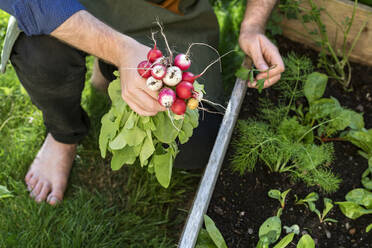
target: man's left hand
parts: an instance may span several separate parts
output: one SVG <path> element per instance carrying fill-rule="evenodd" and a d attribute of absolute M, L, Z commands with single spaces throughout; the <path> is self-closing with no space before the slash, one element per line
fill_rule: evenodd
<path fill-rule="evenodd" d="M 269 87 L 277 82 L 280 78 L 283 71 L 284 73 L 285 66 L 278 49 L 264 34 L 262 30 L 258 27 L 250 25 L 244 26 L 243 24 L 242 26 L 239 39 L 239 44 L 242 49 L 252 60 L 257 69 L 261 71 L 256 77 L 254 82 L 249 82 L 247 87 L 256 88 L 257 86 L 257 80 L 266 79 L 264 83 L 264 88 Z"/>

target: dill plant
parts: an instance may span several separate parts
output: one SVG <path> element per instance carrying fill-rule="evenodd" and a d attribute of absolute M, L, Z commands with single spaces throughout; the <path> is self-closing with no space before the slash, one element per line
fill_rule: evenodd
<path fill-rule="evenodd" d="M 282 78 L 281 82 L 274 88 L 280 91 L 281 95 L 278 105 L 266 99 L 260 99 L 258 119 L 251 118 L 239 121 L 237 126 L 238 134 L 232 143 L 235 151 L 231 159 L 231 163 L 234 170 L 242 174 L 253 171 L 258 163 L 265 165 L 269 171 L 282 173 L 287 171 L 294 180 L 300 180 L 304 182 L 309 186 L 318 186 L 326 192 L 333 192 L 337 190 L 341 181 L 338 176 L 334 175 L 329 168 L 333 160 L 334 149 L 332 143 L 328 143 L 318 142 L 315 138 L 317 134 L 317 130 L 321 127 L 323 131 L 329 131 L 331 126 L 326 125 L 331 117 L 323 114 L 321 119 L 309 115 L 309 107 L 296 106 L 295 101 L 304 96 L 308 99 L 310 107 L 319 98 L 323 95 L 324 92 L 315 92 L 311 102 L 309 100 L 309 90 L 305 91 L 305 85 L 313 70 L 311 62 L 307 57 L 301 57 L 291 52 L 285 59 L 287 69 Z M 345 129 L 345 124 L 341 127 Z"/>

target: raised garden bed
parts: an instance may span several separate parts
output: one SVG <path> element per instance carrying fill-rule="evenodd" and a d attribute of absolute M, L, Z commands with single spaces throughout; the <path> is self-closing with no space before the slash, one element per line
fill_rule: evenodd
<path fill-rule="evenodd" d="M 277 214 L 279 202 L 268 197 L 269 190 L 274 189 L 283 190 L 291 189 L 286 205 L 281 217 L 282 225 L 290 226 L 296 224 L 300 226 L 300 232 L 287 247 L 295 247 L 301 236 L 306 233 L 310 234 L 314 240 L 317 247 L 335 247 L 339 248 L 360 247 L 372 247 L 372 234 L 366 232 L 366 228 L 372 221 L 371 215 L 366 215 L 354 220 L 345 217 L 336 204 L 326 217 L 337 219 L 337 223 L 330 222 L 320 223 L 317 215 L 304 206 L 295 205 L 295 195 L 302 199 L 311 192 L 318 192 L 321 200 L 326 197 L 331 199 L 335 202 L 344 200 L 346 195 L 350 190 L 361 187 L 361 177 L 369 162 L 358 154 L 358 148 L 348 142 L 337 140 L 334 144 L 334 160 L 332 164 L 332 171 L 342 179 L 339 189 L 331 194 L 326 194 L 317 187 L 309 187 L 301 181 L 294 182 L 288 173 L 270 173 L 265 165 L 260 162 L 256 165 L 256 170 L 252 173 L 246 173 L 242 175 L 232 170 L 231 159 L 234 152 L 233 146 L 229 146 L 215 187 L 213 190 L 214 183 L 209 183 L 207 190 L 201 185 L 198 192 L 203 192 L 204 198 L 198 206 L 194 205 L 188 220 L 181 240 L 193 240 L 202 225 L 202 216 L 208 203 L 209 207 L 206 214 L 212 218 L 224 237 L 229 248 L 242 247 L 255 247 L 259 240 L 259 228 L 266 219 Z M 364 113 L 365 128 L 372 128 L 372 74 L 372 68 L 352 63 L 353 73 L 352 84 L 355 92 L 347 92 L 336 82 L 330 79 L 324 97 L 335 97 L 340 101 L 341 105 L 353 110 Z M 257 107 L 259 99 L 263 97 L 275 102 L 279 100 L 281 94 L 277 90 L 269 89 L 260 94 L 255 90 L 248 89 L 238 120 L 245 120 L 258 115 Z M 278 37 L 277 39 L 282 56 L 292 51 L 298 54 L 308 56 L 315 65 L 318 53 L 301 44 L 291 41 L 284 37 Z M 193 241 L 180 243 L 180 248 L 193 247 Z M 318 199 L 316 205 L 321 211 L 323 208 L 323 201 Z M 234 131 L 232 139 L 238 138 L 240 134 Z M 214 177 L 214 174 L 205 173 L 204 178 Z M 285 237 L 284 229 L 280 237 Z M 219 168 L 215 168 L 214 172 L 218 172 Z M 192 235 L 185 231 L 191 231 Z"/>
<path fill-rule="evenodd" d="M 318 187 L 308 187 L 302 182 L 293 182 L 287 173 L 269 173 L 266 166 L 257 163 L 255 172 L 242 175 L 232 172 L 230 161 L 234 148 L 230 147 L 222 167 L 207 213 L 215 222 L 226 240 L 227 246 L 231 248 L 246 247 L 256 247 L 258 240 L 258 231 L 261 224 L 268 218 L 275 215 L 279 205 L 277 200 L 269 198 L 267 194 L 270 189 L 278 189 L 282 191 L 291 188 L 292 190 L 287 198 L 287 203 L 281 218 L 283 225 L 290 226 L 294 224 L 299 224 L 301 232 L 310 234 L 313 238 L 317 247 L 342 247 L 346 248 L 353 247 L 372 247 L 372 234 L 365 231 L 366 226 L 372 222 L 371 215 L 365 215 L 354 221 L 345 217 L 337 205 L 331 210 L 329 217 L 339 221 L 335 223 L 320 223 L 316 215 L 303 206 L 294 205 L 295 194 L 302 198 L 314 191 L 320 193 L 320 198 L 327 197 L 335 201 L 343 201 L 347 192 L 355 188 L 361 187 L 360 179 L 363 172 L 368 166 L 367 160 L 357 154 L 358 149 L 349 142 L 334 142 L 335 154 L 332 170 L 342 179 L 339 190 L 331 194 L 322 193 Z M 352 82 L 355 90 L 351 93 L 346 92 L 337 84 L 329 83 L 325 95 L 336 97 L 342 105 L 359 112 L 364 112 L 364 117 L 366 128 L 372 128 L 372 84 L 372 68 L 354 64 L 353 66 L 354 72 Z M 278 101 L 278 94 L 275 90 L 269 89 L 260 95 L 255 90 L 248 90 L 239 119 L 245 119 L 257 115 L 256 107 L 259 97 L 265 97 L 274 101 Z M 291 51 L 307 55 L 316 62 L 317 53 L 301 45 L 290 41 L 284 38 L 279 38 L 280 50 L 283 55 Z M 287 247 L 295 247 L 300 236 L 295 235 L 294 242 Z M 319 209 L 323 209 L 323 202 L 318 200 L 317 205 Z"/>

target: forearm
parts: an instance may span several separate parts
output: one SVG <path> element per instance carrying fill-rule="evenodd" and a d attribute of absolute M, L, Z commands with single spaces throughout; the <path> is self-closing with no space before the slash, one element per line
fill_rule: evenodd
<path fill-rule="evenodd" d="M 244 19 L 242 23 L 242 27 L 244 27 L 248 26 L 257 28 L 260 32 L 264 32 L 265 27 L 268 19 L 277 1 L 278 0 L 248 0 Z"/>
<path fill-rule="evenodd" d="M 126 63 L 125 58 L 130 52 L 131 46 L 137 42 L 133 39 L 116 31 L 96 18 L 86 11 L 82 10 L 74 14 L 55 30 L 51 34 L 52 36 L 77 48 L 88 53 L 96 56 L 117 66 L 121 66 Z"/>

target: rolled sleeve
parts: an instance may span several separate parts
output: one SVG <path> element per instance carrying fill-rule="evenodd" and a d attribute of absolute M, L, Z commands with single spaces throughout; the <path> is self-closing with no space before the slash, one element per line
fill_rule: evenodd
<path fill-rule="evenodd" d="M 18 22 L 19 28 L 26 33 L 25 34 L 29 36 L 34 35 L 49 34 L 52 32 L 74 14 L 79 11 L 85 9 L 77 0 L 17 0 L 12 3 L 11 9 L 11 14 L 14 15 Z"/>

